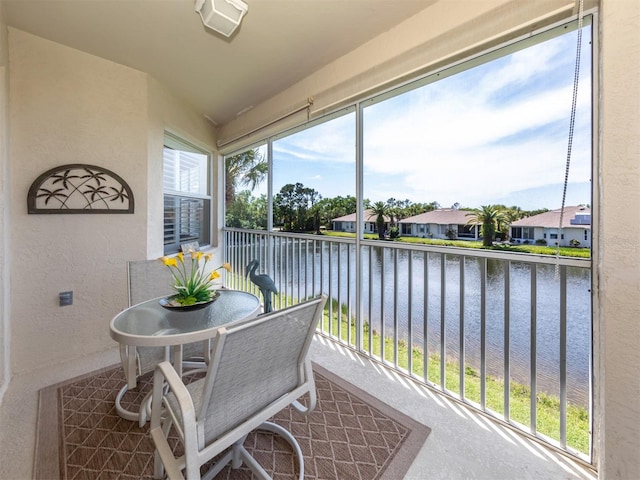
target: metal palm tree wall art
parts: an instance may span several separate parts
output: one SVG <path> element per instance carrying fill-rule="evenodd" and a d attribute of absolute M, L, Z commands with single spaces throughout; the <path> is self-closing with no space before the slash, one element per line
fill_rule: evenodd
<path fill-rule="evenodd" d="M 50 214 L 95 213 L 134 213 L 134 199 L 132 190 L 122 178 L 110 170 L 98 166 L 83 164 L 69 164 L 56 167 L 41 174 L 32 184 L 28 192 L 27 201 L 29 214 L 45 213 Z"/>

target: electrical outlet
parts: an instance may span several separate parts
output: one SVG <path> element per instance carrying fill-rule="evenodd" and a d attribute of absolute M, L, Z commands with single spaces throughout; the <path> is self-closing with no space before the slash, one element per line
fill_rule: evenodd
<path fill-rule="evenodd" d="M 72 305 L 73 303 L 73 291 L 67 291 L 65 292 L 60 292 L 59 295 L 59 305 L 61 306 L 65 306 Z"/>

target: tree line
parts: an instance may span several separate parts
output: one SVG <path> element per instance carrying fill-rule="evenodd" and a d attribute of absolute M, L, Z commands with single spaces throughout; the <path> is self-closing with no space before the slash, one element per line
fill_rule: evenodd
<path fill-rule="evenodd" d="M 225 193 L 226 207 L 226 226 L 250 229 L 263 229 L 267 228 L 268 206 L 266 195 L 253 196 L 252 191 L 267 178 L 268 165 L 259 150 L 255 149 L 227 158 L 225 163 L 226 177 Z M 336 218 L 356 213 L 357 199 L 352 195 L 324 198 L 318 191 L 298 183 L 285 185 L 273 197 L 273 218 L 275 227 L 287 232 L 310 232 L 321 233 L 321 227 L 331 228 L 331 221 Z M 508 238 L 510 223 L 518 219 L 548 211 L 544 209 L 526 211 L 517 206 L 493 205 L 484 205 L 479 208 L 465 207 L 456 202 L 451 208 L 469 211 L 467 225 L 480 225 L 480 234 L 485 245 L 491 245 L 496 238 L 503 239 Z M 379 238 L 394 238 L 400 235 L 398 222 L 406 218 L 441 208 L 439 202 L 420 203 L 390 198 L 386 202 L 380 201 L 372 202 L 368 199 L 363 200 L 364 208 L 369 211 L 369 217 L 364 221 L 375 221 Z"/>

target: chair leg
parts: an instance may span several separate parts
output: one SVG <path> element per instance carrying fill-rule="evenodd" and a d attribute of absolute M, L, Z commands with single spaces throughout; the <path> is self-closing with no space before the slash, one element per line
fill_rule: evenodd
<path fill-rule="evenodd" d="M 271 422 L 264 422 L 256 429 L 259 430 L 268 431 L 281 436 L 292 448 L 298 458 L 299 464 L 299 480 L 303 480 L 304 474 L 304 460 L 302 451 L 299 444 L 293 435 L 286 429 L 281 426 Z"/>
<path fill-rule="evenodd" d="M 156 446 L 154 453 L 154 473 L 153 478 L 157 480 L 164 478 L 164 466 L 160 452 L 160 449 Z M 155 442 L 158 439 L 155 436 L 155 432 L 153 429 L 150 433 L 154 441 L 154 445 L 156 445 Z"/>
<path fill-rule="evenodd" d="M 173 454 L 169 445 L 168 438 L 173 422 L 169 416 L 161 417 L 159 426 L 154 426 L 152 421 L 150 432 L 156 448 L 154 452 L 154 479 L 162 479 L 165 475 L 165 466 L 169 478 L 184 478 L 181 473 L 175 473 L 181 470 L 178 466 L 177 460 Z"/>
<path fill-rule="evenodd" d="M 241 453 L 243 449 L 243 444 L 246 438 L 245 436 L 241 441 L 236 442 L 231 449 L 232 456 L 231 461 L 231 469 L 237 469 L 241 467 L 243 462 L 243 457 Z"/>
<path fill-rule="evenodd" d="M 121 418 L 131 421 L 138 421 L 140 428 L 144 427 L 149 415 L 151 399 L 151 392 L 148 393 L 143 399 L 140 405 L 138 412 L 131 411 L 124 408 L 121 403 L 122 399 L 128 390 L 128 385 L 124 385 L 117 394 L 115 404 L 116 411 Z"/>
<path fill-rule="evenodd" d="M 264 469 L 255 459 L 241 444 L 238 448 L 238 453 L 242 459 L 243 462 L 250 468 L 254 475 L 260 480 L 273 480 Z"/>
<path fill-rule="evenodd" d="M 181 471 L 185 464 L 180 464 L 180 460 L 175 458 L 162 427 L 155 427 L 149 431 L 156 447 L 154 455 L 154 479 L 163 479 L 165 472 L 170 480 L 179 479 L 184 480 L 184 476 Z"/>
<path fill-rule="evenodd" d="M 128 386 L 129 385 L 125 384 L 118 393 L 116 397 L 115 403 L 115 407 L 117 412 L 119 416 L 127 420 L 134 421 L 140 421 L 140 414 L 137 412 L 133 412 L 124 408 L 121 404 L 122 399 L 128 390 Z"/>
<path fill-rule="evenodd" d="M 143 399 L 140 405 L 139 416 L 139 427 L 142 429 L 150 416 L 151 408 L 152 391 L 150 391 Z"/>
<path fill-rule="evenodd" d="M 264 469 L 247 450 L 243 447 L 246 437 L 243 437 L 229 448 L 226 452 L 206 474 L 202 478 L 202 480 L 212 480 L 227 464 L 231 463 L 231 468 L 236 469 L 244 463 L 251 469 L 255 477 L 260 480 L 272 480 L 268 473 Z M 298 458 L 299 468 L 299 480 L 304 480 L 304 460 L 302 451 L 295 437 L 287 430 L 279 425 L 271 422 L 264 422 L 255 430 L 261 430 L 270 432 L 280 436 L 290 445 Z"/>
<path fill-rule="evenodd" d="M 222 457 L 208 470 L 202 478 L 202 480 L 211 480 L 217 476 L 220 471 L 228 464 L 234 460 L 235 453 L 235 445 L 230 447 Z"/>
<path fill-rule="evenodd" d="M 145 396 L 141 402 L 140 407 L 139 414 L 138 418 L 133 420 L 138 420 L 140 428 L 143 428 L 145 424 L 151 416 L 152 398 L 153 391 L 149 391 L 149 393 Z M 168 390 L 168 385 L 164 385 L 163 390 L 165 394 Z M 187 374 L 200 372 L 197 370 L 188 371 Z"/>

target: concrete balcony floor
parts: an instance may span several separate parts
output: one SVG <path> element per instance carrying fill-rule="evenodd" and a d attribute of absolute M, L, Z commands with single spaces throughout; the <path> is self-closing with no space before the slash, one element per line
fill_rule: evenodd
<path fill-rule="evenodd" d="M 433 430 L 404 478 L 418 480 L 431 479 L 596 479 L 597 474 L 569 458 L 525 437 L 461 405 L 395 374 L 322 337 L 317 337 L 312 346 L 312 360 L 429 427 Z M 33 462 L 39 389 L 96 369 L 119 363 L 119 354 L 115 349 L 68 364 L 49 367 L 13 378 L 0 409 L 0 480 L 33 479 Z"/>

